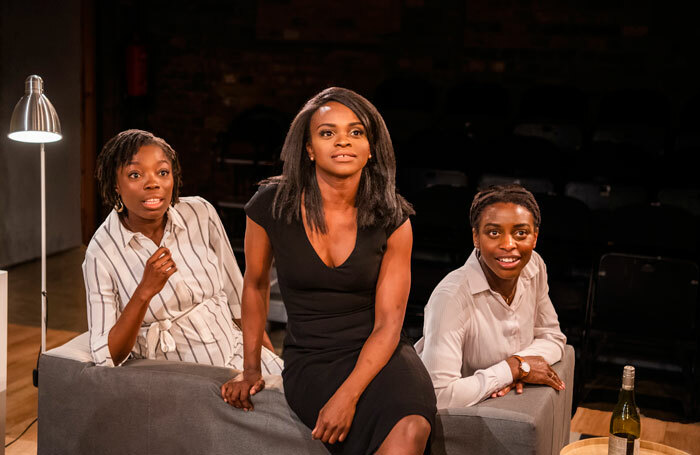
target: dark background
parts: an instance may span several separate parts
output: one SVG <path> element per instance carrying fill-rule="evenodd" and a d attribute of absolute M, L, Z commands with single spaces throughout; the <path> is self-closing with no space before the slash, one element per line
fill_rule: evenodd
<path fill-rule="evenodd" d="M 371 100 L 386 119 L 395 147 L 399 191 L 415 206 L 412 284 L 405 329 L 414 339 L 422 333 L 422 310 L 433 288 L 445 274 L 463 264 L 472 248 L 467 209 L 478 187 L 517 180 L 536 194 L 543 220 L 537 249 L 547 263 L 551 297 L 566 335 L 577 351 L 576 400 L 590 407 L 609 408 L 615 400 L 623 363 L 637 366 L 638 404 L 648 416 L 691 421 L 698 419 L 698 217 L 700 213 L 698 169 L 700 101 L 697 15 L 680 4 L 655 1 L 576 1 L 518 0 L 429 2 L 417 0 L 322 2 L 308 0 L 210 1 L 68 0 L 61 2 L 7 0 L 0 5 L 0 119 L 6 126 L 27 74 L 40 74 L 63 123 L 64 141 L 47 145 L 47 251 L 54 253 L 86 244 L 107 213 L 98 200 L 93 168 L 98 151 L 109 138 L 127 128 L 145 128 L 166 139 L 179 154 L 184 173 L 183 195 L 202 195 L 217 206 L 240 262 L 245 217 L 241 209 L 260 179 L 280 172 L 279 151 L 291 119 L 309 97 L 333 84 L 353 89 Z M 39 257 L 38 148 L 0 140 L 0 266 L 13 265 Z"/>
<path fill-rule="evenodd" d="M 95 3 L 96 55 L 97 144 L 101 145 L 123 128 L 145 128 L 164 138 L 178 151 L 184 171 L 184 195 L 200 194 L 217 205 L 240 260 L 244 222 L 241 206 L 255 190 L 255 181 L 279 172 L 279 151 L 290 120 L 308 98 L 330 85 L 351 88 L 370 99 L 385 117 L 396 148 L 399 189 L 416 207 L 412 289 L 405 327 L 411 337 L 421 336 L 422 308 L 434 287 L 446 273 L 462 264 L 472 249 L 467 214 L 475 190 L 489 183 L 519 181 L 536 193 L 542 207 L 543 223 L 538 249 L 548 264 L 552 298 L 569 341 L 577 348 L 577 398 L 593 405 L 614 402 L 622 364 L 635 363 L 647 399 L 641 406 L 670 412 L 662 417 L 691 419 L 697 411 L 697 285 L 698 141 L 698 29 L 695 16 L 672 4 L 650 1 L 572 1 L 524 0 L 431 2 L 418 0 L 335 2 L 288 0 L 245 2 L 200 1 L 196 3 L 126 0 Z M 615 272 L 599 261 L 608 252 L 647 256 L 628 266 L 625 286 L 644 268 L 652 287 L 625 291 L 599 285 L 600 277 Z M 600 308 L 606 291 L 617 304 Z M 689 270 L 690 279 L 678 284 L 677 277 Z M 659 384 L 678 386 L 668 393 Z M 682 399 L 669 405 L 670 396 Z M 106 213 L 97 211 L 96 222 Z"/>
<path fill-rule="evenodd" d="M 500 120 L 506 133 L 533 113 L 525 98 L 531 89 L 544 85 L 564 86 L 579 91 L 580 99 L 560 99 L 554 110 L 583 127 L 585 143 L 599 124 L 607 120 L 601 108 L 605 98 L 618 90 L 652 90 L 632 97 L 638 120 L 666 130 L 669 141 L 682 127 L 683 108 L 697 92 L 699 30 L 692 15 L 660 2 L 471 1 L 430 2 L 417 0 L 393 1 L 319 2 L 303 0 L 245 2 L 114 1 L 97 3 L 97 84 L 100 145 L 117 132 L 128 127 L 144 127 L 165 138 L 179 152 L 185 172 L 185 195 L 209 193 L 218 139 L 243 112 L 261 104 L 290 117 L 315 93 L 330 85 L 346 86 L 368 97 L 381 108 L 408 108 L 405 125 L 392 125 L 400 167 L 409 134 L 444 126 L 448 115 L 492 108 L 489 113 Z M 445 155 L 460 155 L 487 161 L 507 173 L 516 165 L 494 151 L 475 152 L 460 137 L 432 134 L 415 164 L 430 168 L 438 166 Z M 142 97 L 128 97 L 126 55 L 128 46 L 141 45 L 147 55 L 147 94 Z M 454 90 L 464 83 L 489 84 L 499 96 L 490 100 L 485 91 L 472 107 L 470 96 L 455 96 Z M 536 154 L 521 154 L 520 161 L 538 161 Z M 605 172 L 606 162 L 596 162 L 594 166 Z M 578 163 L 587 162 L 586 153 L 579 153 Z M 538 162 L 545 172 L 550 170 L 547 161 Z M 405 84 L 385 87 L 398 78 Z"/>

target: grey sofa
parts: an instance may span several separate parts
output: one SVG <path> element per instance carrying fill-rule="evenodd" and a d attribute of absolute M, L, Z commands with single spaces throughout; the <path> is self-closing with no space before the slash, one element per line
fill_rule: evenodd
<path fill-rule="evenodd" d="M 38 454 L 256 454 L 327 454 L 324 445 L 310 438 L 310 432 L 286 405 L 279 376 L 269 377 L 267 388 L 255 397 L 255 412 L 245 412 L 231 407 L 220 398 L 219 387 L 235 373 L 229 369 L 185 363 L 144 360 L 132 360 L 117 368 L 97 367 L 90 361 L 85 334 L 41 356 L 40 363 L 38 421 Z M 547 387 L 528 387 L 523 395 L 517 396 L 512 392 L 506 397 L 487 400 L 471 408 L 439 410 L 431 448 L 433 454 L 557 454 L 569 437 L 574 358 L 572 348 L 567 346 L 565 358 L 554 367 L 568 386 L 565 392 L 557 392 Z"/>

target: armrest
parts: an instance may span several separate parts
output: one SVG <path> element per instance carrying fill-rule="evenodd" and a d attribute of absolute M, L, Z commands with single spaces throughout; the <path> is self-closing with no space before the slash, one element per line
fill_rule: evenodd
<path fill-rule="evenodd" d="M 281 387 L 268 387 L 254 398 L 255 411 L 247 412 L 234 408 L 223 401 L 220 395 L 220 385 L 232 377 L 236 370 L 190 363 L 135 360 L 115 368 L 97 367 L 93 364 L 49 355 L 41 355 L 40 366 L 38 452 L 44 454 L 64 453 L 113 454 L 152 452 L 163 453 L 247 453 L 265 454 L 278 453 L 327 454 L 324 446 L 318 441 L 311 440 L 309 431 L 287 406 Z"/>
<path fill-rule="evenodd" d="M 479 453 L 520 455 L 525 454 L 558 454 L 560 450 L 569 440 L 575 357 L 573 347 L 566 345 L 563 360 L 552 366 L 566 384 L 566 390 L 559 392 L 547 386 L 527 385 L 522 396 L 512 392 L 504 397 L 488 399 L 472 407 L 443 409 L 438 411 L 436 429 L 432 444 L 432 454 L 446 454 Z"/>

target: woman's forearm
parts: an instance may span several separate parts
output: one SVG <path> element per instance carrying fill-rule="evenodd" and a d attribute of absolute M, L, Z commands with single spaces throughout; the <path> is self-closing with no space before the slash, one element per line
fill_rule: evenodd
<path fill-rule="evenodd" d="M 272 352 L 274 352 L 274 346 L 266 330 L 263 330 L 262 341 L 262 346 L 266 348 Z M 243 320 L 234 318 L 234 322 L 235 324 L 238 328 L 242 328 L 242 321 Z"/>
<path fill-rule="evenodd" d="M 242 300 L 242 327 L 244 347 L 244 371 L 260 372 L 261 351 L 266 315 L 266 300 L 269 288 L 254 286 L 244 286 Z"/>
<path fill-rule="evenodd" d="M 438 409 L 457 407 L 467 407 L 476 404 L 489 397 L 492 393 L 500 390 L 514 382 L 518 376 L 517 366 L 512 367 L 511 357 L 487 368 L 476 370 L 471 376 L 461 377 L 461 371 L 453 372 L 450 379 L 443 379 L 435 390 L 437 399 Z M 518 365 L 519 361 L 512 359 Z"/>
<path fill-rule="evenodd" d="M 385 365 L 386 365 L 396 349 L 400 338 L 400 327 L 383 326 L 381 327 L 376 327 L 365 342 L 361 351 L 354 369 L 338 390 L 349 394 L 357 402 L 368 385 Z"/>
<path fill-rule="evenodd" d="M 152 297 L 143 294 L 138 287 L 132 297 L 117 320 L 115 324 L 109 332 L 108 339 L 108 345 L 113 364 L 118 365 L 128 357 L 135 343 L 149 304 Z"/>

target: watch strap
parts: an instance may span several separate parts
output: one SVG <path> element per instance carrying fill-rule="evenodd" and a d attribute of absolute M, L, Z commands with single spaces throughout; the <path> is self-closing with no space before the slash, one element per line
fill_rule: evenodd
<path fill-rule="evenodd" d="M 525 362 L 522 357 L 521 357 L 517 355 L 513 355 L 513 357 L 519 361 L 519 366 L 518 368 L 520 375 L 518 379 L 519 380 L 525 377 L 529 374 L 529 371 L 525 372 L 522 367 L 522 364 Z"/>

